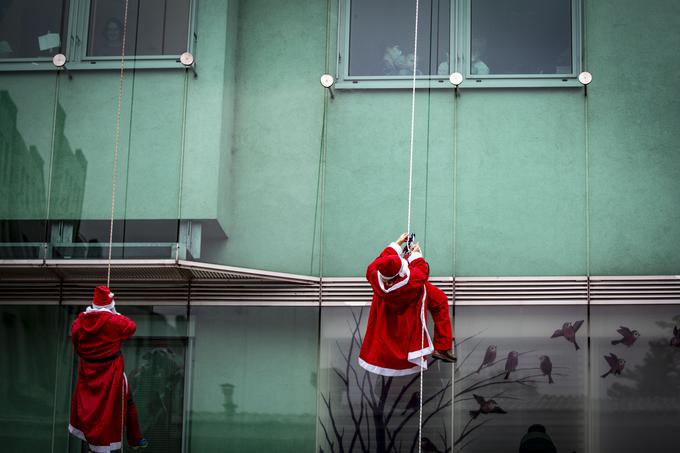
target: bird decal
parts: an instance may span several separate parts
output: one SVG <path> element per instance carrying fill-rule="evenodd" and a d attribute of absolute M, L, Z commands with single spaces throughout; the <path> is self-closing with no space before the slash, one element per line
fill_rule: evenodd
<path fill-rule="evenodd" d="M 549 357 L 545 355 L 539 356 L 540 365 L 540 369 L 543 374 L 544 375 L 548 376 L 548 383 L 550 384 L 555 383 L 551 375 L 553 366 L 551 361 Z"/>
<path fill-rule="evenodd" d="M 510 373 L 516 370 L 518 365 L 518 359 L 519 353 L 516 351 L 510 351 L 508 354 L 505 365 L 505 369 L 506 373 L 504 379 L 508 380 Z"/>
<path fill-rule="evenodd" d="M 556 338 L 562 336 L 569 342 L 574 344 L 576 350 L 580 349 L 579 345 L 576 342 L 576 333 L 584 322 L 582 319 L 573 323 L 567 322 L 564 323 L 561 329 L 556 329 L 550 338 Z"/>
<path fill-rule="evenodd" d="M 624 359 L 618 358 L 615 354 L 611 353 L 609 355 L 604 357 L 608 364 L 610 369 L 600 377 L 604 378 L 610 374 L 620 375 L 622 370 L 623 370 L 626 363 Z"/>
<path fill-rule="evenodd" d="M 622 335 L 622 338 L 618 340 L 612 340 L 611 343 L 612 345 L 623 344 L 628 347 L 630 347 L 633 345 L 640 335 L 637 330 L 632 330 L 625 326 L 621 326 L 617 331 L 618 333 Z"/>
<path fill-rule="evenodd" d="M 478 374 L 484 366 L 488 367 L 495 361 L 497 353 L 497 345 L 489 345 L 486 350 L 485 355 L 482 362 L 477 371 Z"/>
<path fill-rule="evenodd" d="M 497 413 L 506 414 L 507 412 L 502 409 L 495 400 L 491 399 L 487 400 L 483 397 L 475 394 L 473 394 L 474 399 L 476 400 L 479 405 L 479 409 L 474 411 L 469 411 L 470 416 L 475 420 L 480 414 L 484 414 Z"/>

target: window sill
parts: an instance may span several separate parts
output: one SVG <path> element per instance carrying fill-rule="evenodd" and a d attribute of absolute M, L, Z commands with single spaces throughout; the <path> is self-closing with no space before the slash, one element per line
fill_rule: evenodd
<path fill-rule="evenodd" d="M 178 58 L 174 59 L 158 60 L 125 59 L 125 69 L 186 69 L 186 67 L 180 63 Z M 61 69 L 54 66 L 51 61 L 34 61 L 32 62 L 0 62 L 0 72 L 4 72 L 21 71 L 25 72 L 32 71 L 56 71 Z M 120 70 L 120 60 L 91 60 L 93 61 L 69 62 L 66 63 L 66 69 L 70 71 L 97 70 Z"/>
<path fill-rule="evenodd" d="M 479 79 L 471 78 L 465 79 L 459 86 L 460 89 L 506 88 L 580 88 L 583 86 L 576 77 L 568 77 L 542 78 L 516 78 L 512 79 L 490 78 Z M 339 90 L 355 90 L 412 89 L 413 84 L 411 80 L 388 80 L 384 79 L 380 80 L 373 79 L 369 80 L 340 80 L 335 84 L 335 88 Z M 431 80 L 416 80 L 416 89 L 450 89 L 454 88 L 448 79 L 435 79 Z"/>

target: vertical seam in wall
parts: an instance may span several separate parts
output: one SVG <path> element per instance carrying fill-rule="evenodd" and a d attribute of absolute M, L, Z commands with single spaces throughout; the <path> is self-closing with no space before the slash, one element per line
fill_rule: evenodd
<path fill-rule="evenodd" d="M 183 104 L 182 107 L 182 123 L 180 149 L 180 165 L 178 179 L 178 191 L 177 214 L 177 234 L 176 238 L 177 242 L 176 249 L 176 261 L 179 261 L 179 245 L 181 238 L 179 237 L 182 214 L 181 210 L 182 208 L 183 184 L 183 172 L 186 143 L 186 125 L 188 98 L 188 87 L 189 73 L 188 67 L 185 71 Z"/>
<path fill-rule="evenodd" d="M 428 96 L 427 100 L 428 104 L 427 109 L 426 141 L 425 162 L 425 193 L 424 204 L 423 245 L 424 250 L 427 250 L 428 202 L 429 176 L 430 144 L 430 137 L 431 107 L 431 88 L 428 88 Z"/>
<path fill-rule="evenodd" d="M 58 71 L 55 77 L 54 103 L 52 123 L 52 130 L 50 148 L 50 160 L 48 173 L 48 177 L 46 183 L 47 188 L 46 199 L 45 226 L 43 240 L 42 260 L 44 265 L 47 256 L 47 245 L 50 241 L 49 234 L 49 226 L 51 203 L 52 183 L 53 169 L 56 156 L 56 128 L 57 114 L 60 92 L 60 77 L 61 71 Z"/>
<path fill-rule="evenodd" d="M 324 214 L 325 192 L 325 172 L 327 149 L 327 116 L 329 104 L 329 90 L 324 88 L 323 102 L 321 140 L 318 171 L 317 190 L 317 207 L 315 211 L 315 224 L 313 234 L 311 267 L 313 268 L 314 252 L 314 241 L 316 237 L 316 218 L 318 209 L 319 231 L 319 268 L 318 293 L 317 336 L 316 344 L 317 344 L 316 406 L 315 421 L 318 417 L 319 411 L 319 394 L 321 390 L 321 376 L 319 372 L 321 365 L 321 333 L 323 290 L 323 276 Z M 326 9 L 325 40 L 324 69 L 325 73 L 329 73 L 330 56 L 330 33 L 332 0 L 326 0 Z M 318 428 L 316 421 L 315 422 L 315 448 L 319 445 Z"/>

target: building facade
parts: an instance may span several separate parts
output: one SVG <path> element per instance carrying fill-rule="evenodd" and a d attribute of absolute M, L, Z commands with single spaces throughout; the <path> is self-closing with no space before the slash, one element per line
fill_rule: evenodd
<path fill-rule="evenodd" d="M 267 0 L 32 0 L 0 4 L 0 429 L 2 451 L 81 451 L 81 443 L 67 434 L 69 403 L 77 360 L 70 342 L 70 323 L 90 300 L 93 287 L 106 281 L 111 232 L 112 284 L 120 310 L 138 322 L 137 334 L 125 347 L 126 367 L 152 451 L 410 452 L 418 450 L 418 378 L 381 379 L 364 372 L 355 363 L 370 304 L 370 289 L 362 278 L 367 264 L 409 225 L 422 245 L 434 282 L 450 295 L 460 361 L 456 367 L 433 362 L 423 380 L 423 451 L 462 452 L 516 451 L 530 424 L 544 424 L 559 451 L 593 452 L 673 451 L 680 421 L 680 105 L 680 6 L 676 1 L 584 0 L 420 0 L 417 47 L 414 43 L 416 1 L 292 0 L 284 3 Z M 478 413 L 481 400 L 494 399 L 505 413 Z M 506 360 L 515 351 L 519 365 L 506 376 Z M 318 83 L 324 73 L 335 77 L 331 89 Z M 592 73 L 592 82 L 584 86 L 578 75 Z M 448 76 L 461 73 L 463 82 L 454 86 Z M 488 349 L 497 355 L 481 367 Z"/>

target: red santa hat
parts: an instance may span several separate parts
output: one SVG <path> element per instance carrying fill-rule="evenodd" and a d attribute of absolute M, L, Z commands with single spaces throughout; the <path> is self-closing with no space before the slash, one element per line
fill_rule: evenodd
<path fill-rule="evenodd" d="M 115 305 L 114 298 L 114 294 L 107 286 L 102 285 L 95 287 L 92 303 L 93 308 L 98 309 L 107 309 L 111 310 Z"/>
<path fill-rule="evenodd" d="M 385 280 L 390 280 L 398 276 L 404 276 L 404 265 L 405 261 L 400 257 L 396 255 L 389 255 L 379 259 L 376 263 L 377 269 L 381 278 Z"/>

